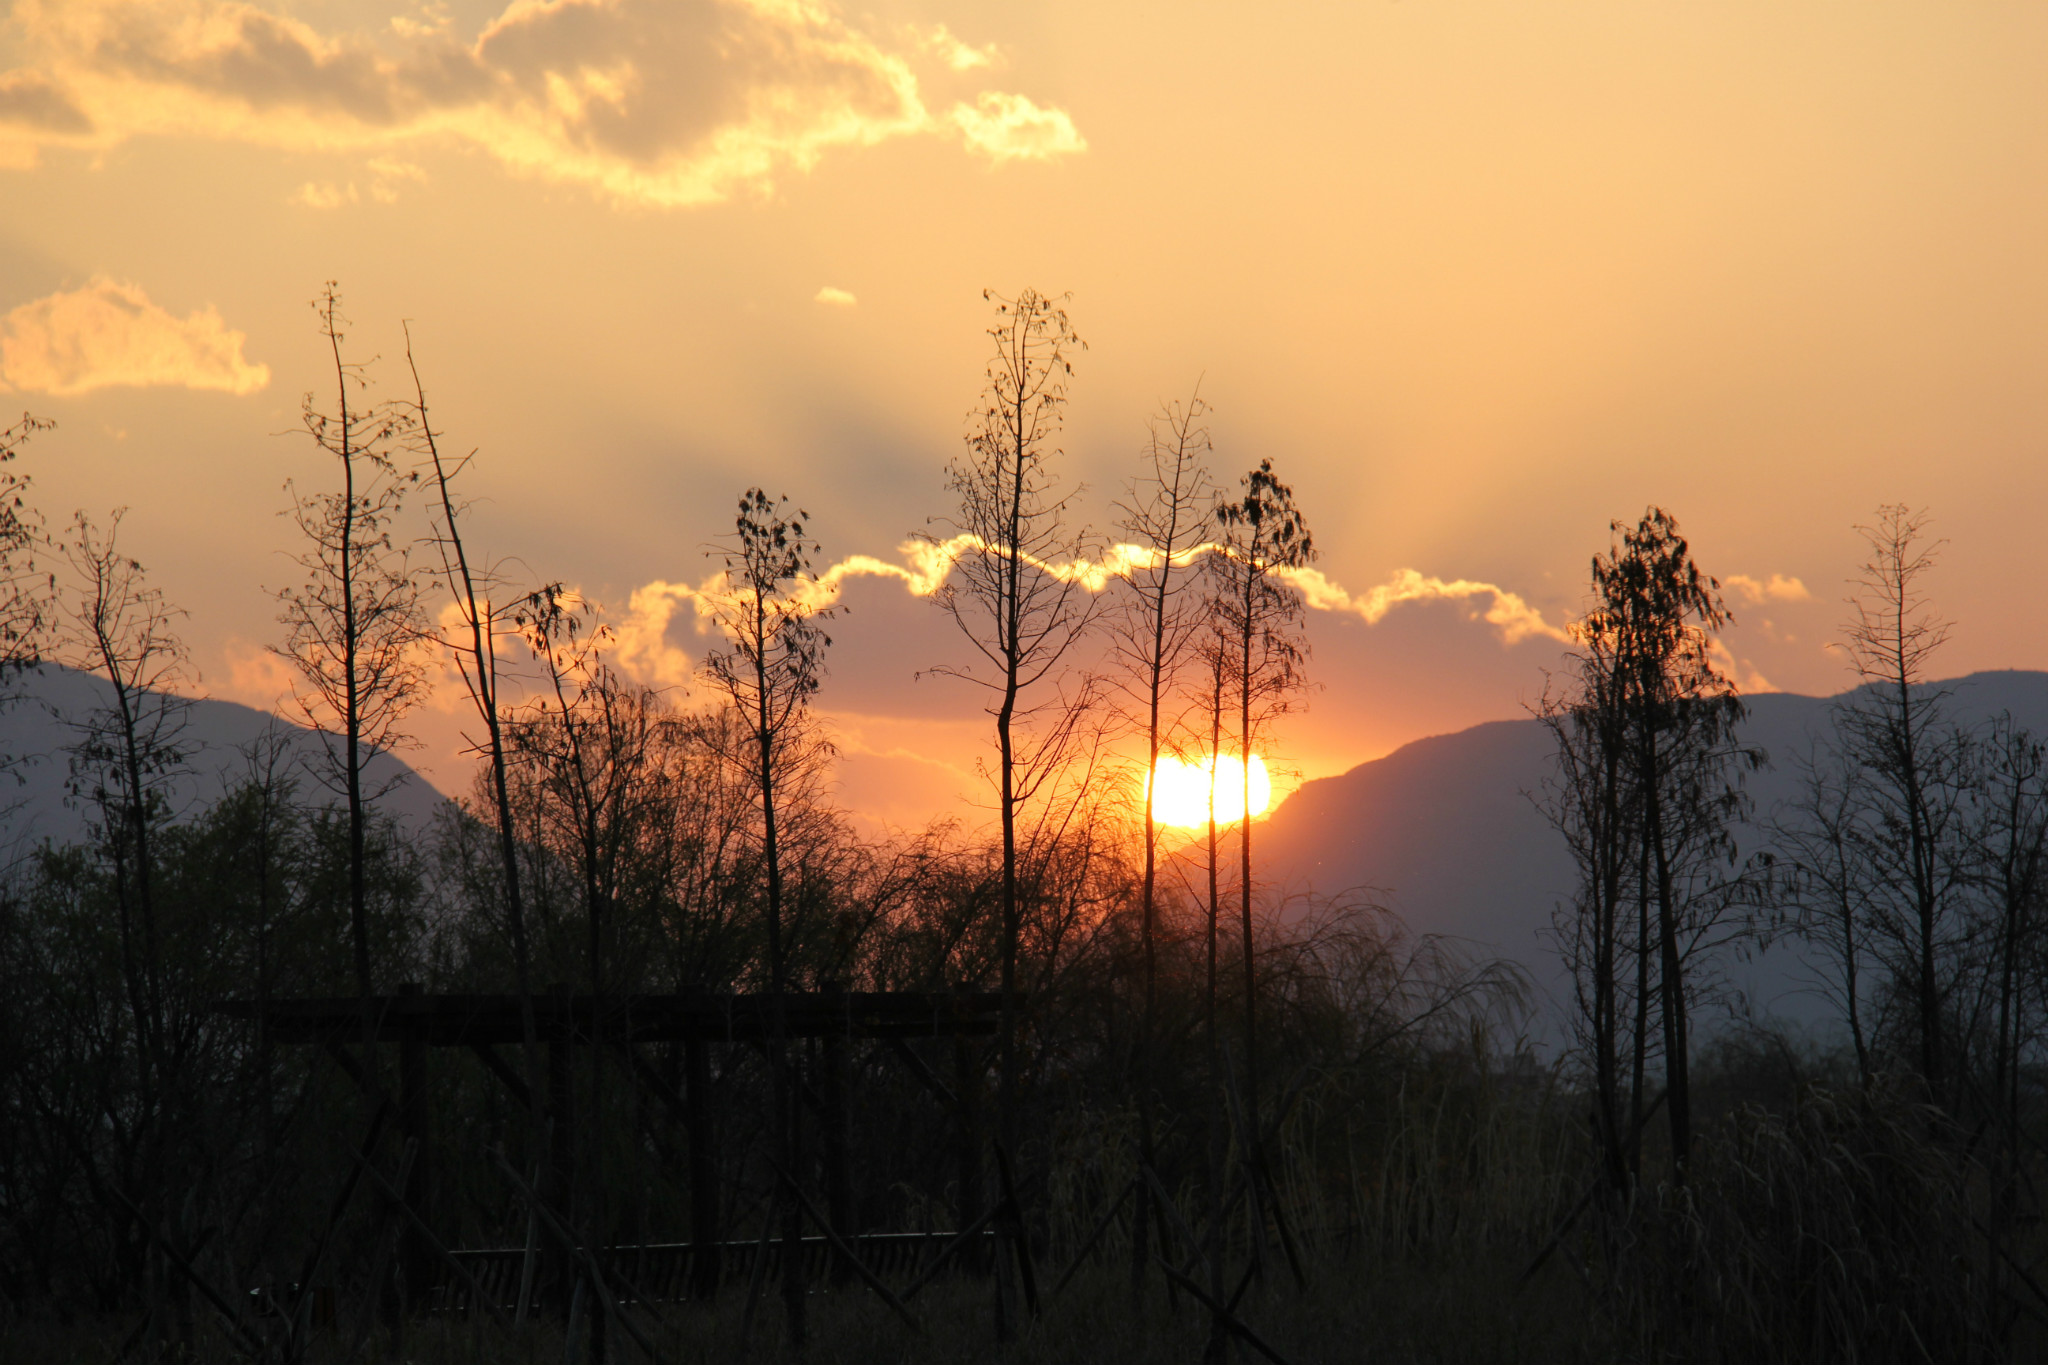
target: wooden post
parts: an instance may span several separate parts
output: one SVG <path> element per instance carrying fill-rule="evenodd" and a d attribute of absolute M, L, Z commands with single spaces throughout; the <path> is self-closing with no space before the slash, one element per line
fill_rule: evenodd
<path fill-rule="evenodd" d="M 574 1226 L 575 1214 L 572 1201 L 575 1116 L 573 1106 L 573 1023 L 570 988 L 566 983 L 553 983 L 547 990 L 557 1038 L 549 1044 L 549 1111 L 552 1129 L 549 1179 L 544 1201 L 561 1211 Z M 554 1291 L 562 1308 L 567 1311 L 573 1280 L 578 1278 L 575 1266 L 567 1254 L 558 1251 L 552 1258 Z"/>
<path fill-rule="evenodd" d="M 857 1246 L 857 1214 L 851 1170 L 847 1075 L 848 1039 L 851 1029 L 850 1004 L 844 982 L 827 980 L 821 984 L 831 1003 L 833 1024 L 822 1036 L 821 1106 L 823 1110 L 822 1138 L 828 1217 L 832 1232 L 850 1247 Z M 841 1260 L 833 1260 L 832 1282 L 839 1286 L 850 1282 L 853 1270 Z"/>
<path fill-rule="evenodd" d="M 959 1103 L 959 1122 L 956 1134 L 957 1201 L 956 1227 L 963 1230 L 975 1224 L 986 1211 L 986 1201 L 982 1188 L 979 1119 L 981 1081 L 966 1037 L 956 1032 L 953 1037 L 955 1080 L 954 1087 Z M 977 1273 L 983 1273 L 987 1266 L 978 1246 L 963 1248 L 963 1262 Z"/>
<path fill-rule="evenodd" d="M 718 1200 L 715 1105 L 708 1054 L 708 1042 L 692 1036 L 684 1044 L 691 1208 L 693 1297 L 708 1301 L 714 1298 L 721 1274 L 718 1246 L 721 1236 Z"/>
<path fill-rule="evenodd" d="M 425 1227 L 432 1227 L 429 1127 L 428 1123 L 426 1047 L 420 1036 L 424 1021 L 416 1016 L 425 990 L 420 983 L 402 983 L 399 988 L 398 1014 L 403 1030 L 400 1052 L 400 1097 L 399 1112 L 402 1138 L 413 1143 L 415 1156 L 401 1197 Z M 408 1304 L 416 1311 L 424 1307 L 436 1269 L 435 1258 L 419 1228 L 408 1219 L 401 1229 L 400 1261 Z"/>

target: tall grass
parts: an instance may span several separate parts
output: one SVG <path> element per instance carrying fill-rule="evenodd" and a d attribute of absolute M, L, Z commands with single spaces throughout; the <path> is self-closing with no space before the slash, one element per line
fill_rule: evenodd
<path fill-rule="evenodd" d="M 1594 1175 L 1581 1095 L 1555 1070 L 1474 1044 L 1427 1052 L 1380 1076 L 1326 1073 L 1294 1087 L 1269 1155 L 1279 1210 L 1257 1227 L 1240 1200 L 1222 1227 L 1233 1281 L 1257 1248 L 1264 1264 L 1236 1315 L 1291 1365 L 1320 1362 L 1667 1361 L 1960 1362 L 2041 1358 L 2038 1318 L 2010 1311 L 2016 1275 L 1995 1293 L 1982 1229 L 1989 1190 L 1966 1135 L 1949 1130 L 1901 1084 L 1861 1091 L 1797 1075 L 1766 1084 L 1724 1073 L 1707 1094 L 1744 1094 L 1704 1124 L 1688 1186 L 1648 1182 L 1630 1200 L 1593 1199 L 1556 1239 Z M 940 1278 L 913 1301 L 914 1331 L 859 1285 L 814 1288 L 809 1349 L 790 1350 L 777 1314 L 760 1312 L 746 1333 L 742 1282 L 713 1302 L 629 1308 L 671 1362 L 860 1362 L 1185 1362 L 1202 1358 L 1210 1330 L 1207 1311 L 1154 1270 L 1135 1302 L 1130 1290 L 1131 1199 L 1120 1198 L 1137 1175 L 1134 1114 L 1103 1107 L 1058 1116 L 1045 1128 L 1033 1238 L 1043 1310 L 1000 1349 L 993 1342 L 993 1280 L 972 1274 Z M 559 1321 L 535 1322 L 513 1336 L 482 1319 L 412 1321 L 401 1355 L 424 1365 L 538 1364 L 580 1359 Z M 112 1360 L 124 1333 L 109 1325 L 11 1323 L 0 1336 L 0 1364 Z M 1185 1163 L 1170 1183 L 1182 1221 L 1203 1236 L 1203 1175 Z M 1281 1220 L 1296 1235 L 1308 1283 L 1297 1286 L 1277 1246 Z M 315 1343 L 313 1365 L 350 1359 L 351 1335 L 336 1330 Z M 211 1323 L 199 1335 L 199 1359 L 236 1358 Z M 614 1360 L 643 1358 L 614 1332 Z M 1529 1275 L 1536 1252 L 1555 1240 L 1556 1251 Z"/>

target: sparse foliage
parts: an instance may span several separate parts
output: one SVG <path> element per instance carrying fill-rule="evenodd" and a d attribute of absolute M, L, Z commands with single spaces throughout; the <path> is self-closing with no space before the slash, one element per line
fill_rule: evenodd
<path fill-rule="evenodd" d="M 1221 544 L 1205 561 L 1212 577 L 1211 610 L 1225 658 L 1240 777 L 1239 868 L 1241 955 L 1244 983 L 1247 1124 L 1256 1135 L 1261 1114 L 1253 913 L 1253 763 L 1274 720 L 1295 708 L 1306 681 L 1302 671 L 1308 652 L 1302 597 L 1286 573 L 1312 563 L 1316 553 L 1311 534 L 1289 487 L 1278 479 L 1268 458 L 1241 478 L 1242 497 L 1220 501 L 1214 517 Z"/>
<path fill-rule="evenodd" d="M 277 651 L 299 673 L 292 701 L 309 727 L 336 740 L 319 775 L 346 803 L 350 830 L 352 921 L 359 994 L 371 994 L 365 866 L 369 806 L 382 793 L 367 777 L 374 758 L 407 742 L 402 719 L 418 699 L 425 674 L 419 651 L 426 627 L 417 578 L 394 532 L 406 491 L 416 479 L 395 461 L 412 426 L 409 412 L 400 405 L 369 402 L 362 396 L 368 382 L 362 366 L 343 358 L 344 327 L 339 296 L 332 283 L 313 305 L 332 358 L 336 407 L 323 411 L 308 393 L 302 405 L 303 427 L 318 451 L 336 460 L 340 487 L 326 493 L 301 493 L 291 484 L 291 516 L 306 545 L 295 560 L 305 576 L 277 594 L 286 638 Z"/>

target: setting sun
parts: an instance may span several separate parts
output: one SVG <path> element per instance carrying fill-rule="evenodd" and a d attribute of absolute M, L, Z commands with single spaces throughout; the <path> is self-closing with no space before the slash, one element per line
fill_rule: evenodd
<path fill-rule="evenodd" d="M 1215 815 L 1219 825 L 1239 821 L 1244 811 L 1246 791 L 1243 766 L 1237 756 L 1226 754 L 1218 758 L 1187 760 L 1162 755 L 1155 769 L 1156 791 L 1153 798 L 1155 818 L 1162 824 L 1192 828 L 1206 824 L 1213 775 Z M 1261 755 L 1251 755 L 1249 802 L 1252 815 L 1264 814 L 1271 800 L 1271 781 Z"/>

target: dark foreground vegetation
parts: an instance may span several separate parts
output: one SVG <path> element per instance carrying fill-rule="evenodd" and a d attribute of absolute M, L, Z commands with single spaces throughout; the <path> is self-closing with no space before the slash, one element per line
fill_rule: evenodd
<path fill-rule="evenodd" d="M 1368 898 L 1284 902 L 1258 878 L 1255 826 L 1212 787 L 1208 828 L 1168 839 L 1146 788 L 1107 755 L 1251 757 L 1305 682 L 1297 572 L 1315 555 L 1305 517 L 1268 463 L 1218 493 L 1198 399 L 1162 413 L 1122 513 L 1139 555 L 1099 586 L 1059 568 L 1094 549 L 1070 529 L 1051 461 L 1076 338 L 1058 303 L 1031 293 L 997 303 L 988 388 L 952 477 L 951 580 L 936 596 L 965 636 L 953 675 L 989 698 L 989 824 L 867 838 L 825 796 L 829 747 L 809 708 L 830 647 L 808 515 L 749 489 L 705 607 L 721 629 L 697 693 L 677 699 L 620 675 L 590 608 L 558 585 L 509 589 L 465 545 L 459 466 L 444 461 L 425 401 L 366 405 L 331 293 L 320 304 L 337 380 L 335 407 L 307 406 L 308 435 L 334 458 L 338 492 L 294 495 L 303 581 L 280 595 L 281 653 L 299 673 L 301 719 L 326 741 L 309 764 L 282 740 L 252 745 L 217 798 L 180 807 L 182 658 L 172 612 L 93 521 L 54 537 L 13 497 L 1 632 L 15 670 L 56 659 L 101 677 L 108 705 L 66 720 L 82 841 L 23 851 L 0 888 L 0 1361 L 1193 1360 L 1982 1361 L 2036 1357 L 2048 1317 L 2039 1211 L 2047 768 L 2031 736 L 1952 722 L 1926 670 L 1943 630 L 1927 607 L 1924 528 L 1901 508 L 1882 512 L 1847 645 L 1866 682 L 1812 754 L 1762 756 L 1742 746 L 1742 703 L 1712 660 L 1726 608 L 1668 515 L 1653 508 L 1593 562 L 1591 607 L 1544 710 L 1559 758 L 1543 800 L 1582 873 L 1554 928 L 1575 986 L 1562 1057 L 1529 1047 L 1530 988 L 1515 970 L 1408 931 Z M 475 713 L 473 797 L 421 829 L 381 816 L 369 759 L 396 746 L 436 667 L 459 676 Z M 1803 938 L 1841 1006 L 1841 1044 L 1822 1047 L 1726 1017 L 1715 964 L 1774 934 Z M 407 1000 L 498 999 L 498 1040 L 387 1032 Z M 814 1027 L 821 1006 L 855 997 L 963 1002 L 915 1028 Z M 747 996 L 752 1033 L 665 1038 L 644 1029 L 657 997 L 736 1013 Z M 1810 799 L 1782 812 L 1749 811 L 1741 778 L 1762 761 L 1802 764 Z M 419 570 L 404 550 L 408 498 L 432 508 Z M 317 1000 L 333 1024 L 309 1039 L 274 1021 Z M 1769 848 L 1737 849 L 1743 819 L 1769 828 Z"/>

